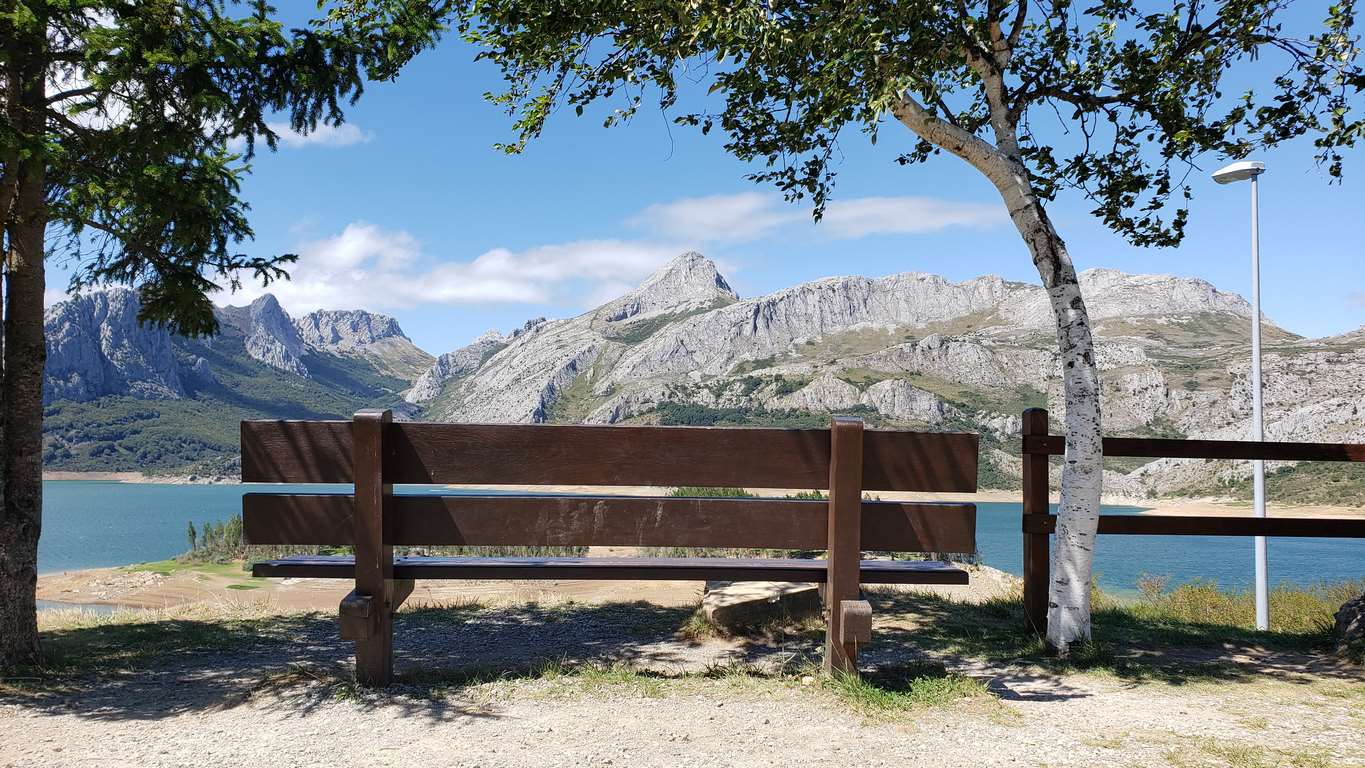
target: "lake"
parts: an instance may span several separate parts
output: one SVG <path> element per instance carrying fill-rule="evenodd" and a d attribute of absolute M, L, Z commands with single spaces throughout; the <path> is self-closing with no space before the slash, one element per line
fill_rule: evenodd
<path fill-rule="evenodd" d="M 44 524 L 39 555 L 39 573 L 119 565 L 165 559 L 187 550 L 186 527 L 190 521 L 199 529 L 207 521 L 220 522 L 241 511 L 241 494 L 252 491 L 305 490 L 302 486 L 238 485 L 173 485 L 83 481 L 45 481 L 44 486 Z M 1173 583 L 1209 578 L 1227 587 L 1250 588 L 1252 578 L 1253 538 L 1201 537 L 1104 536 L 1097 547 L 1096 568 L 1101 586 L 1117 592 L 1129 592 L 1143 574 L 1168 576 Z M 1271 581 L 1303 584 L 1365 577 L 1365 540 L 1271 538 L 1269 551 Z M 1020 504 L 978 502 L 978 547 L 986 564 L 1017 574 L 1021 572 Z M 402 493 L 449 493 L 448 488 L 400 487 Z M 1106 506 L 1107 514 L 1136 514 L 1139 508 Z M 349 486 L 316 486 L 316 492 L 349 490 Z"/>

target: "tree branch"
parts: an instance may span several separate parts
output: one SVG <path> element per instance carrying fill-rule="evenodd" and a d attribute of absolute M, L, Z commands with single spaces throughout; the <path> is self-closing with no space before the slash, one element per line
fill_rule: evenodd
<path fill-rule="evenodd" d="M 99 90 L 93 86 L 86 86 L 79 88 L 71 89 L 51 95 L 47 98 L 47 104 L 51 105 L 70 98 L 77 98 L 95 93 Z"/>
<path fill-rule="evenodd" d="M 891 113 L 904 125 L 921 138 L 961 158 L 976 168 L 1000 188 L 1013 184 L 1014 171 L 1012 165 L 996 146 L 965 130 L 939 118 L 907 94 L 902 94 Z"/>

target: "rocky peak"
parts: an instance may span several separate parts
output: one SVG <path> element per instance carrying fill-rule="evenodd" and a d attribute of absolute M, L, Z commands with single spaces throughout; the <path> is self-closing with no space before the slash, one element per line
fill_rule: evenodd
<path fill-rule="evenodd" d="M 467 345 L 437 358 L 429 368 L 417 378 L 413 385 L 403 396 L 408 403 L 424 403 L 436 398 L 448 383 L 475 370 L 490 356 L 507 345 L 509 338 L 495 330 L 489 330 Z"/>
<path fill-rule="evenodd" d="M 139 323 L 140 297 L 134 289 L 110 288 L 78 295 L 55 305 L 46 312 L 47 359 L 44 384 L 44 401 L 60 399 L 86 401 L 109 395 L 127 395 L 148 399 L 181 398 L 185 392 L 172 349 L 172 336 L 164 327 Z"/>
<path fill-rule="evenodd" d="M 298 319 L 294 324 L 302 341 L 308 346 L 336 354 L 350 354 L 358 352 L 384 339 L 407 339 L 394 318 L 361 310 L 318 310 Z"/>
<path fill-rule="evenodd" d="M 1081 273 L 1079 277 L 1086 300 L 1098 305 L 1104 317 L 1125 317 L 1141 315 L 1187 315 L 1208 312 L 1225 312 L 1251 317 L 1251 306 L 1238 294 L 1220 291 L 1207 281 L 1196 278 L 1183 278 L 1170 275 L 1130 274 L 1115 269 L 1090 269 Z"/>
<path fill-rule="evenodd" d="M 608 322 L 612 322 L 671 311 L 675 312 L 701 308 L 711 308 L 736 301 L 740 298 L 720 274 L 714 262 L 697 252 L 690 251 L 677 256 L 644 281 L 638 288 L 599 309 L 598 315 Z"/>
<path fill-rule="evenodd" d="M 515 329 L 503 341 L 509 341 L 514 340 L 535 332 L 550 322 L 543 316 L 528 320 L 519 328 Z M 490 330 L 478 339 L 485 339 L 491 334 L 497 334 L 498 332 Z"/>
<path fill-rule="evenodd" d="M 245 307 L 223 307 L 221 314 L 223 320 L 239 329 L 245 336 L 245 348 L 249 357 L 277 369 L 305 377 L 310 375 L 302 359 L 306 352 L 306 346 L 295 324 L 273 295 L 265 294 Z"/>

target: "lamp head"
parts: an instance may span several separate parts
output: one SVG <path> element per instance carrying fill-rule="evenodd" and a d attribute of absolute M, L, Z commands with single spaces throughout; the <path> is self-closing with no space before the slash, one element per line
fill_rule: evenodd
<path fill-rule="evenodd" d="M 1227 184 L 1253 178 L 1264 172 L 1265 164 L 1260 161 L 1241 161 L 1229 165 L 1213 173 L 1212 177 L 1214 181 L 1220 184 Z"/>

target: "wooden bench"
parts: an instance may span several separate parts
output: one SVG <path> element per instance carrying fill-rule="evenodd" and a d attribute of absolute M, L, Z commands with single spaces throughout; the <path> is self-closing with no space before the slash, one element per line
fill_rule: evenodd
<path fill-rule="evenodd" d="M 248 493 L 242 502 L 246 541 L 266 545 L 351 545 L 355 557 L 299 556 L 254 563 L 254 576 L 355 579 L 355 589 L 340 603 L 341 636 L 356 641 L 356 677 L 364 685 L 386 685 L 392 677 L 393 613 L 411 591 L 413 579 L 484 579 L 765 580 L 825 583 L 825 669 L 855 673 L 857 647 L 871 638 L 871 608 L 859 599 L 859 583 L 966 584 L 967 572 L 948 563 L 922 560 L 861 560 L 861 551 L 973 553 L 975 549 L 975 505 L 866 501 L 863 491 L 975 492 L 977 479 L 977 435 L 865 430 L 860 420 L 836 416 L 830 429 L 695 428 L 691 427 L 442 424 L 393 422 L 389 411 L 362 411 L 351 421 L 248 421 L 241 424 L 242 478 L 247 483 L 353 483 L 354 494 Z M 393 557 L 394 546 L 608 546 L 827 550 L 827 559 L 451 557 Z M 394 484 L 649 486 L 716 486 L 828 490 L 828 501 L 769 498 L 702 498 L 540 494 L 395 495 Z"/>

